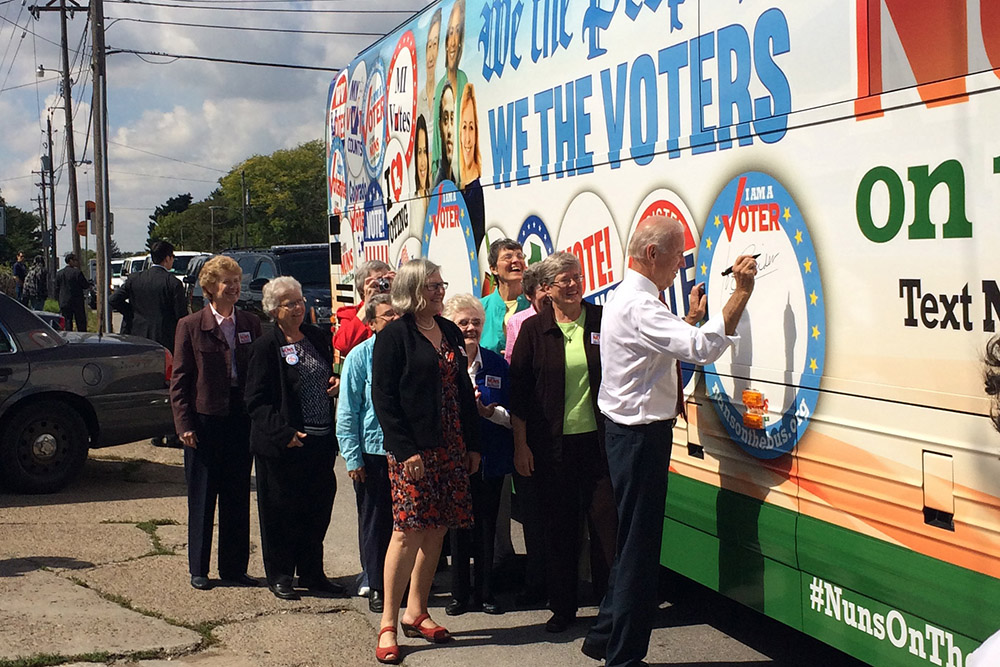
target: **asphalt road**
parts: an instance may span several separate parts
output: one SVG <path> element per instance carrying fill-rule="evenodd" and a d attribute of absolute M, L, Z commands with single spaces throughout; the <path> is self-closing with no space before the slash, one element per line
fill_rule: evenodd
<path fill-rule="evenodd" d="M 278 601 L 265 589 L 217 587 L 207 593 L 189 588 L 186 562 L 186 509 L 181 451 L 138 443 L 93 452 L 80 479 L 62 493 L 49 496 L 16 496 L 0 493 L 0 667 L 60 664 L 68 659 L 100 664 L 138 664 L 143 666 L 194 665 L 205 667 L 276 667 L 375 664 L 372 649 L 379 620 L 361 598 L 341 599 L 304 596 L 301 602 Z M 649 655 L 650 665 L 777 667 L 855 667 L 862 663 L 665 570 L 660 585 L 664 600 L 657 614 Z M 580 621 L 560 636 L 542 630 L 549 613 L 543 610 L 511 610 L 499 617 L 473 613 L 449 619 L 441 608 L 448 601 L 449 575 L 441 573 L 435 584 L 431 613 L 457 636 L 453 643 L 439 647 L 400 638 L 406 665 L 599 665 L 578 651 L 595 608 L 583 607 Z M 358 571 L 356 513 L 352 489 L 341 460 L 337 462 L 339 490 L 325 548 L 326 568 L 332 579 L 351 585 Z M 257 518 L 253 511 L 250 575 L 262 578 Z M 520 549 L 521 540 L 515 524 L 514 543 Z M 36 662 L 15 662 L 33 655 Z M 511 608 L 509 594 L 500 598 Z"/>

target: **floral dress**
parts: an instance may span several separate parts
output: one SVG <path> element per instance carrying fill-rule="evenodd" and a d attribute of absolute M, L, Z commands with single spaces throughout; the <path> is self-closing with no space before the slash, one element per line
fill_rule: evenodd
<path fill-rule="evenodd" d="M 458 367 L 455 360 L 455 352 L 443 337 L 438 353 L 439 372 L 441 377 L 442 435 L 442 446 L 419 451 L 425 468 L 421 480 L 413 480 L 404 472 L 403 463 L 388 455 L 392 497 L 394 529 L 400 531 L 440 528 L 470 528 L 474 522 L 468 473 L 463 464 L 466 448 L 463 440 L 459 406 Z"/>

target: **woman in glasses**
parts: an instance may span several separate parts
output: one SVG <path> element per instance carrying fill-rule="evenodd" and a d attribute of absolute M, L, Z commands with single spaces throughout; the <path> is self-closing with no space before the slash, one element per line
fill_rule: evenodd
<path fill-rule="evenodd" d="M 388 455 L 394 526 L 385 561 L 385 598 L 375 657 L 381 662 L 396 664 L 402 659 L 396 636 L 398 622 L 408 637 L 421 637 L 436 644 L 450 640 L 449 632 L 430 618 L 427 603 L 444 536 L 449 528 L 471 528 L 472 504 L 468 477 L 479 468 L 479 418 L 474 391 L 468 375 L 463 334 L 456 325 L 440 316 L 447 285 L 442 279 L 439 266 L 422 258 L 405 263 L 397 273 L 390 292 L 393 308 L 401 317 L 384 328 L 374 340 L 371 398 L 384 435 L 383 445 Z M 399 615 L 403 594 L 409 581 L 409 594 L 402 620 Z"/>
<path fill-rule="evenodd" d="M 293 587 L 293 578 L 298 571 L 300 588 L 340 596 L 346 595 L 346 588 L 327 579 L 323 565 L 323 541 L 330 521 L 336 488 L 334 466 L 337 450 L 334 432 L 333 398 L 337 392 L 339 379 L 333 375 L 333 358 L 330 334 L 303 322 L 306 308 L 299 281 L 286 276 L 273 279 L 263 287 L 262 308 L 275 320 L 273 330 L 259 338 L 252 346 L 247 384 L 247 406 L 251 418 L 250 449 L 255 456 L 257 491 L 264 565 L 270 590 L 278 599 L 299 600 L 299 594 Z"/>
<path fill-rule="evenodd" d="M 545 625 L 548 632 L 563 632 L 575 620 L 577 609 L 577 570 L 581 541 L 581 516 L 587 516 L 591 548 L 591 576 L 597 601 L 603 596 L 615 550 L 617 518 L 603 443 L 603 418 L 596 405 L 601 378 L 600 347 L 601 307 L 583 302 L 584 280 L 577 256 L 559 251 L 542 262 L 539 285 L 552 302 L 523 324 L 512 352 L 510 368 L 512 422 L 515 447 L 515 468 L 521 476 L 532 477 L 539 494 L 545 531 L 546 586 L 552 615 Z"/>

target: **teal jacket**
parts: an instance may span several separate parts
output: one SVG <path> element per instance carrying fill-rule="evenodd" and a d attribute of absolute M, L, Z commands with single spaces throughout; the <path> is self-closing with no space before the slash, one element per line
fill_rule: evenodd
<path fill-rule="evenodd" d="M 340 453 L 344 457 L 347 471 L 353 470 L 363 467 L 364 463 L 362 453 L 385 456 L 386 452 L 383 447 L 383 433 L 373 407 L 371 395 L 372 361 L 375 335 L 354 347 L 349 353 L 344 361 L 341 373 L 341 384 L 337 408 L 336 431 Z"/>
<path fill-rule="evenodd" d="M 506 314 L 506 306 L 498 291 L 494 291 L 481 299 L 485 314 L 484 326 L 480 342 L 480 346 L 502 356 L 506 345 L 506 332 L 504 321 Z M 517 297 L 517 307 L 515 312 L 519 312 L 528 308 L 531 304 L 523 294 Z"/>

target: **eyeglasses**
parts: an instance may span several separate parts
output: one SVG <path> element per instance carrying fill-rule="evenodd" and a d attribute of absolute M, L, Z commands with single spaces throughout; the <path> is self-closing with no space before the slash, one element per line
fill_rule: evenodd
<path fill-rule="evenodd" d="M 576 274 L 567 277 L 561 280 L 556 280 L 551 283 L 553 285 L 562 288 L 569 288 L 573 283 L 583 285 L 584 277 L 582 274 Z"/>
<path fill-rule="evenodd" d="M 290 310 L 305 306 L 305 302 L 304 299 L 297 299 L 299 300 L 292 301 L 285 303 L 279 304 L 279 307 Z"/>
<path fill-rule="evenodd" d="M 446 291 L 449 285 L 449 282 L 438 282 L 434 283 L 425 283 L 425 289 L 431 292 Z"/>
<path fill-rule="evenodd" d="M 388 312 L 376 315 L 376 319 L 380 319 L 386 321 L 392 321 L 398 318 L 398 314 L 393 311 L 388 311 Z"/>

